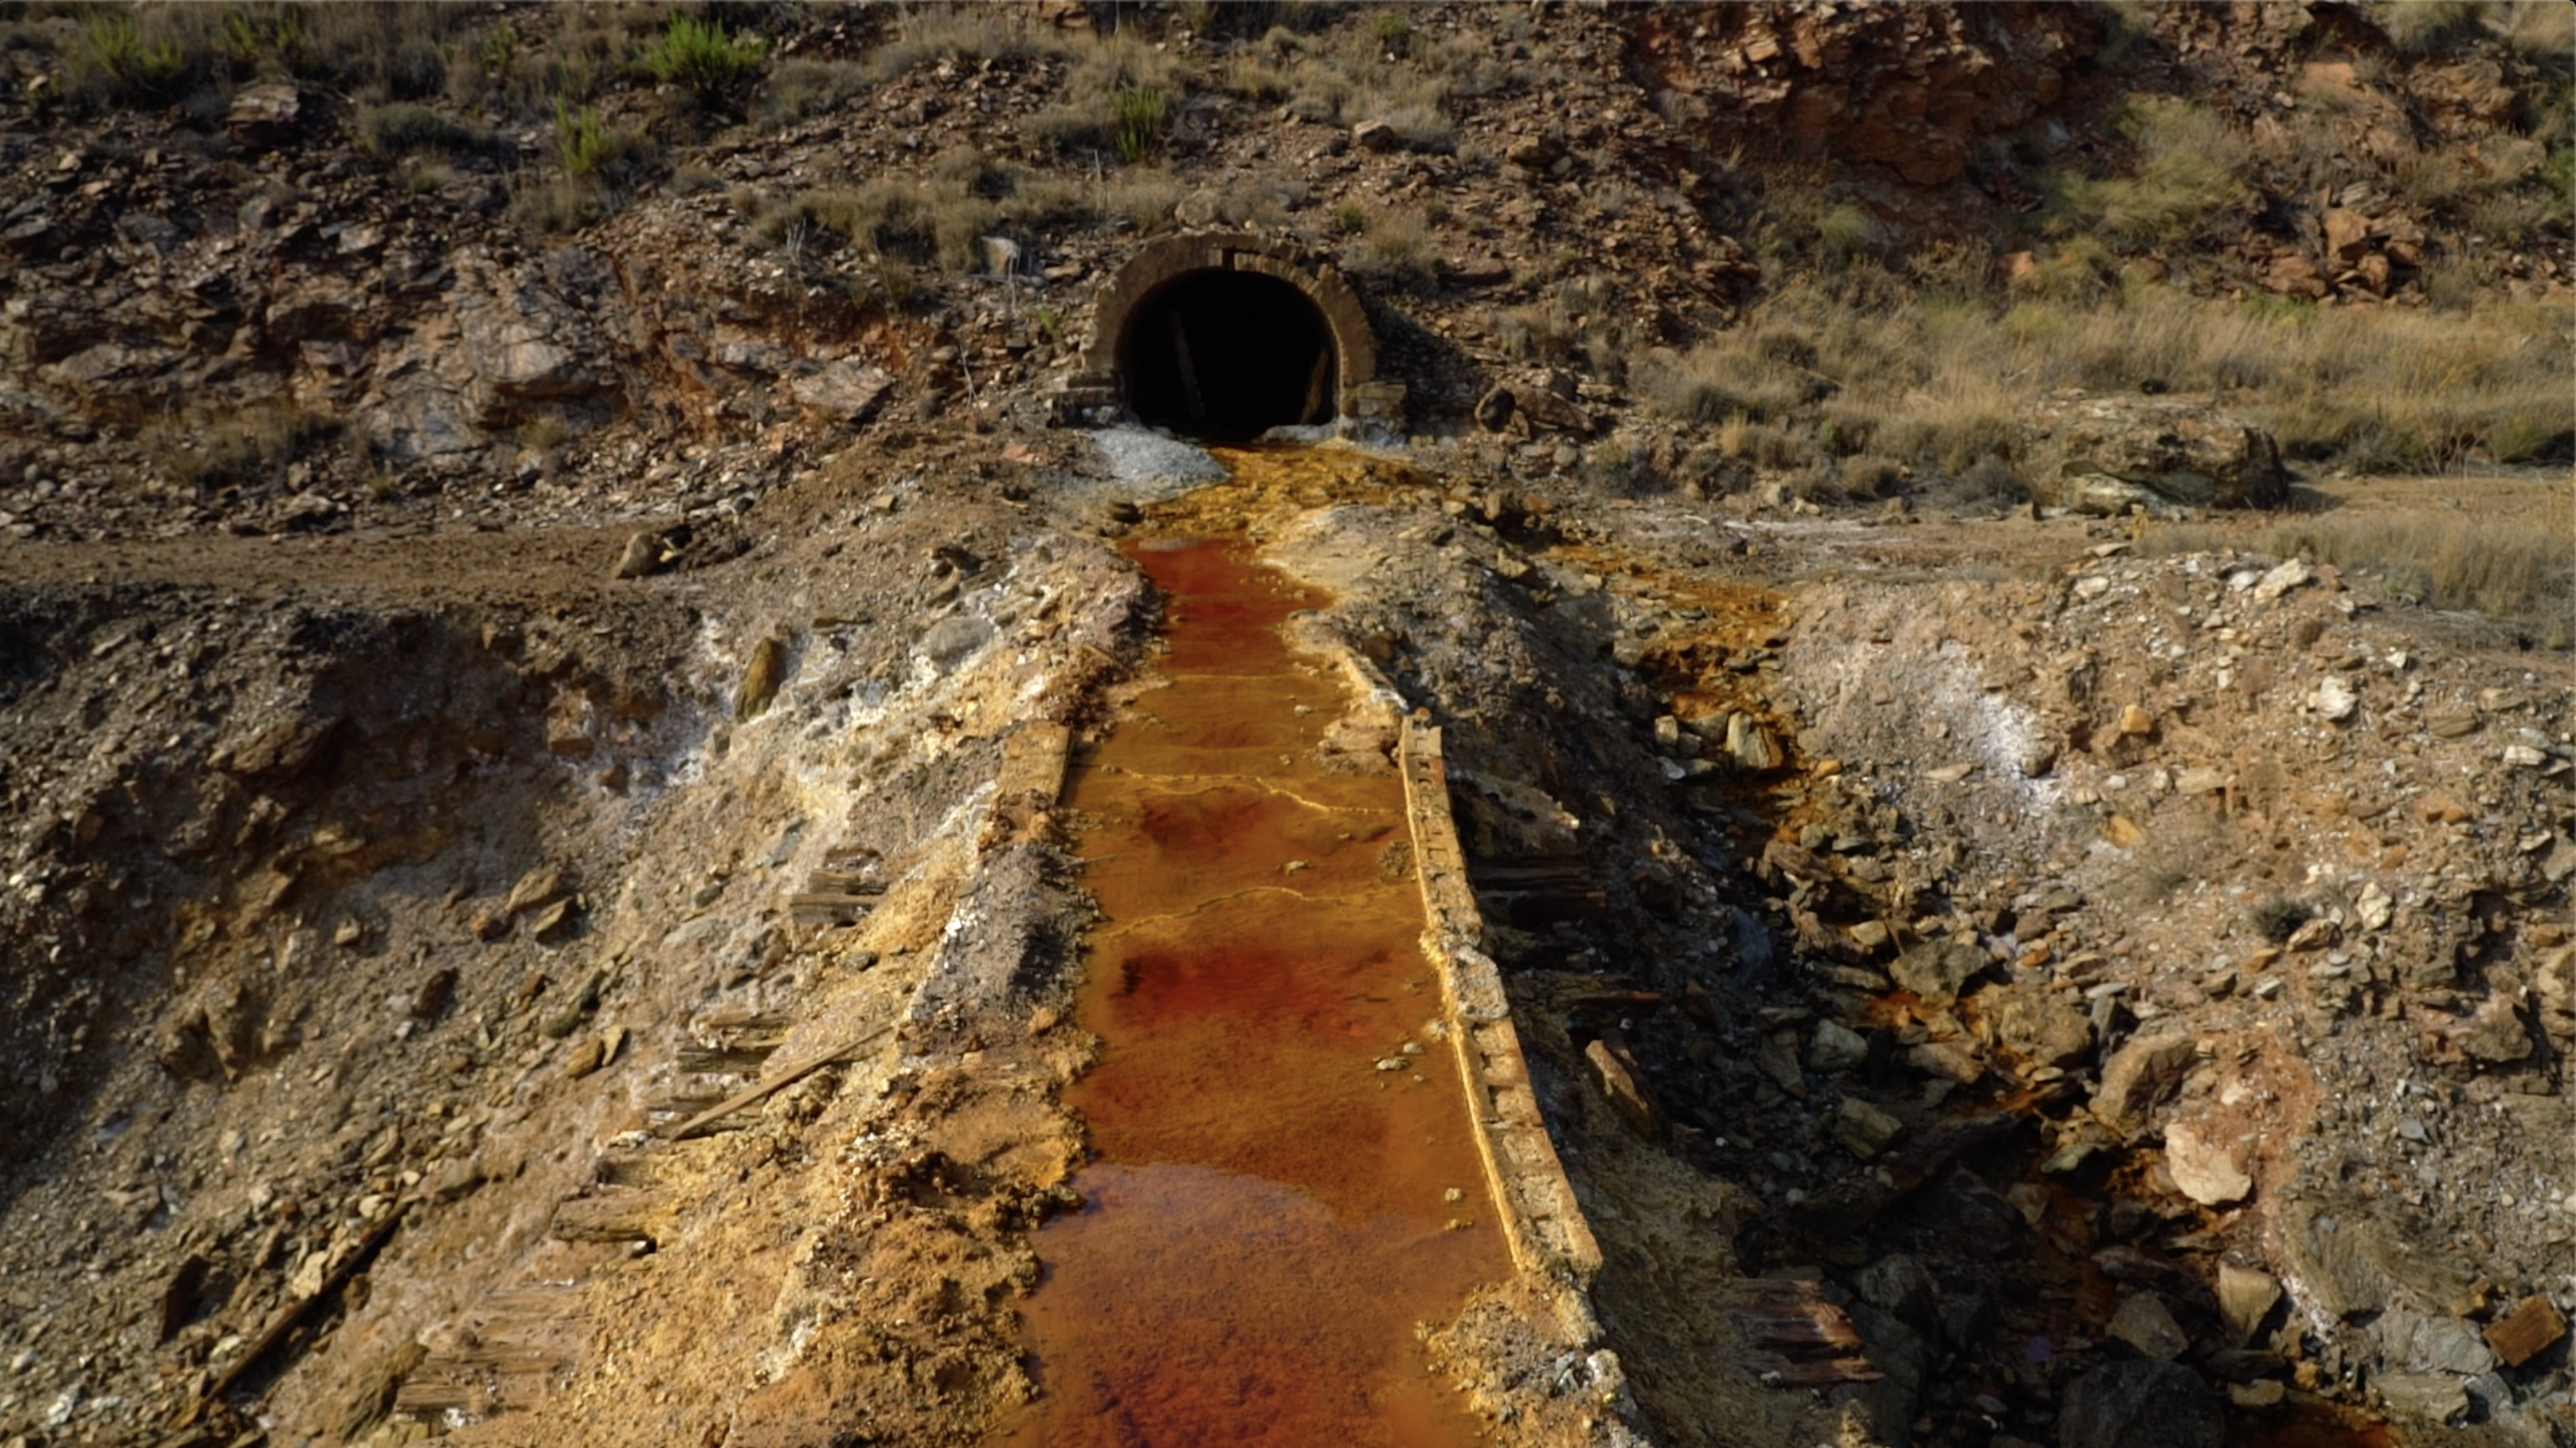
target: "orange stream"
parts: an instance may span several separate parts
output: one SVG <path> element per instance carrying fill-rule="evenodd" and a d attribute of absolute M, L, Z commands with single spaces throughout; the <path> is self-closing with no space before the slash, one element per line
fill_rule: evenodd
<path fill-rule="evenodd" d="M 1470 1445 L 1479 1435 L 1451 1390 L 1429 1374 L 1415 1323 L 1452 1320 L 1472 1288 L 1510 1270 L 1484 1191 L 1451 1046 L 1424 1030 L 1440 1014 L 1437 983 L 1417 944 L 1423 921 L 1416 886 L 1388 846 L 1406 839 L 1400 780 L 1327 771 L 1314 747 L 1348 700 L 1336 679 L 1286 647 L 1280 622 L 1323 598 L 1252 562 L 1240 541 L 1148 538 L 1128 549 L 1168 598 L 1161 680 L 1072 776 L 1069 799 L 1085 823 L 1086 881 L 1107 917 L 1092 933 L 1077 1020 L 1106 1041 L 1097 1066 L 1066 1094 L 1087 1122 L 1095 1159 L 1075 1179 L 1088 1205 L 1038 1234 L 1043 1277 L 1025 1312 L 1042 1397 L 1001 1441 L 1016 1448 L 1128 1445 Z M 1403 1070 L 1378 1070 L 1410 1041 L 1422 1048 Z"/>

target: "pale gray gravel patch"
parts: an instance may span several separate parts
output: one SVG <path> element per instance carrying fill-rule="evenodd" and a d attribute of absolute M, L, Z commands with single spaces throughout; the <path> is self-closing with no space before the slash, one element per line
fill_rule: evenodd
<path fill-rule="evenodd" d="M 1224 478 L 1228 474 L 1223 465 L 1201 447 L 1160 433 L 1137 427 L 1112 427 L 1091 434 L 1115 482 L 1148 498 L 1166 496 L 1196 485 Z"/>

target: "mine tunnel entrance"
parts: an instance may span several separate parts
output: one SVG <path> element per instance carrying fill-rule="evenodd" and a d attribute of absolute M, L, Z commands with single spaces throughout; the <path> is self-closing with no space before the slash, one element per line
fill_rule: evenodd
<path fill-rule="evenodd" d="M 1142 421 L 1217 441 L 1247 441 L 1273 426 L 1327 422 L 1336 416 L 1337 372 L 1333 333 L 1322 310 L 1298 287 L 1274 277 L 1251 271 L 1209 270 L 1181 274 L 1153 291 L 1131 310 L 1119 339 L 1118 366 L 1129 406 Z"/>

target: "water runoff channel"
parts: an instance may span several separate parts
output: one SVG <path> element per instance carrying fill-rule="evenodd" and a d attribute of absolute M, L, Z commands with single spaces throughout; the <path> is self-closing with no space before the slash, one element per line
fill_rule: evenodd
<path fill-rule="evenodd" d="M 1423 924 L 1399 776 L 1334 771 L 1316 747 L 1350 701 L 1339 669 L 1291 648 L 1281 625 L 1327 597 L 1256 561 L 1243 537 L 1147 534 L 1123 545 L 1165 596 L 1164 652 L 1143 693 L 1069 778 L 1086 884 L 1099 903 L 1075 1019 L 1105 1042 L 1095 1066 L 1065 1098 L 1087 1123 L 1093 1156 L 1074 1181 L 1086 1204 L 1038 1234 L 1042 1277 L 1023 1318 L 1041 1395 L 996 1442 L 1009 1448 L 1235 1444 L 1463 1448 L 1480 1437 L 1452 1388 L 1431 1373 L 1415 1324 L 1452 1321 L 1475 1286 L 1509 1276 L 1511 1263 L 1490 1206 L 1451 1044 L 1439 1029 L 1440 985 L 1418 942 Z M 1240 483 L 1247 469 L 1294 466 L 1295 453 L 1230 453 Z"/>

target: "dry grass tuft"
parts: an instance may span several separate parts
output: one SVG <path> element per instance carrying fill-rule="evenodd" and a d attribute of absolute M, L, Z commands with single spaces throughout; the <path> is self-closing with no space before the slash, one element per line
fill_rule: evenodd
<path fill-rule="evenodd" d="M 920 65 L 944 59 L 975 60 L 1006 60 L 1061 57 L 1073 48 L 1067 37 L 1050 24 L 1040 21 L 1029 7 L 977 3 L 904 8 L 897 36 L 871 53 L 865 64 L 866 77 L 882 84 Z"/>
<path fill-rule="evenodd" d="M 2130 174 L 2097 179 L 2075 174 L 2060 179 L 2057 223 L 2066 234 L 2093 234 L 2129 246 L 2177 246 L 2190 240 L 2215 220 L 2240 210 L 2250 194 L 2245 178 L 2252 147 L 2247 135 L 2204 106 L 2174 97 L 2136 96 L 2129 101 L 2114 124 L 2137 148 L 2139 162 Z"/>
<path fill-rule="evenodd" d="M 2481 459 L 2511 464 L 2576 458 L 2576 419 L 2567 407 L 2567 357 L 2576 351 L 2576 315 L 2542 302 L 2489 303 L 2473 310 L 2325 308 L 2266 299 L 2242 302 L 2198 298 L 2158 284 L 2123 284 L 2091 304 L 2026 293 L 2003 302 L 1918 296 L 1861 304 L 1830 287 L 1799 283 L 1764 299 L 1740 325 L 1681 355 L 1652 351 L 1638 362 L 1636 382 L 1647 405 L 1674 418 L 1717 425 L 1731 419 L 1805 430 L 1836 453 L 1876 451 L 1954 479 L 1984 459 L 2017 464 L 2015 420 L 2034 396 L 2065 387 L 2107 394 L 2155 387 L 2203 395 L 2273 432 L 2292 460 L 2369 471 L 2445 472 Z M 1556 350 L 1575 351 L 1574 338 L 1556 336 Z"/>
<path fill-rule="evenodd" d="M 2278 557 L 2299 556 L 2345 568 L 2379 572 L 2393 595 L 2434 608 L 2474 611 L 2515 628 L 2529 643 L 2560 650 L 2576 642 L 2576 554 L 2564 529 L 2534 528 L 2527 519 L 2486 517 L 2474 512 L 2473 496 L 2463 509 L 2351 514 L 2332 512 L 2282 519 L 2252 534 L 2198 526 L 2167 527 L 2150 535 L 2149 546 L 2160 553 L 2202 552 L 2232 546 Z"/>
<path fill-rule="evenodd" d="M 345 430 L 340 420 L 290 404 L 267 404 L 206 419 L 150 427 L 140 438 L 147 457 L 158 472 L 204 496 L 227 489 L 257 492 L 283 488 L 289 465 L 335 444 Z"/>

